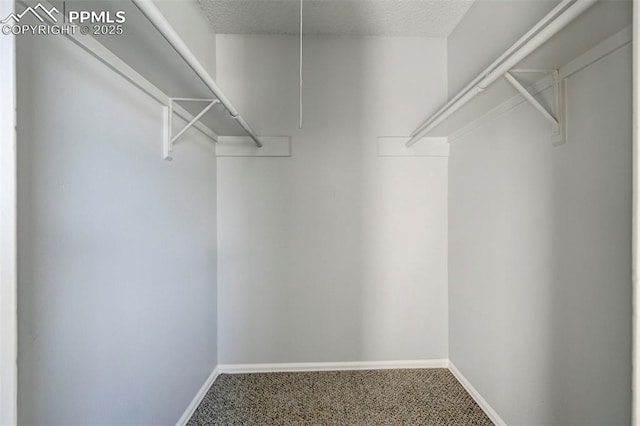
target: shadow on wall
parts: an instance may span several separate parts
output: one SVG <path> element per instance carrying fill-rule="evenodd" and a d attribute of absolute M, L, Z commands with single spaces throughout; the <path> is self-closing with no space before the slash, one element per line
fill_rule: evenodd
<path fill-rule="evenodd" d="M 216 293 L 216 188 L 201 183 L 215 181 L 215 154 L 210 143 L 197 133 L 187 136 L 192 140 L 177 147 L 181 160 L 170 163 L 161 160 L 162 110 L 157 103 L 63 36 L 20 36 L 17 43 L 18 77 L 18 226 L 19 418 L 21 424 L 167 424 L 176 421 L 216 363 L 215 307 Z"/>
<path fill-rule="evenodd" d="M 553 418 L 557 423 L 629 424 L 631 412 L 631 297 L 632 177 L 631 94 L 629 90 L 631 79 L 631 53 L 627 45 L 569 78 L 567 84 L 569 99 L 568 113 L 569 137 L 567 145 L 559 148 L 553 157 L 552 177 L 550 191 L 554 195 L 551 204 L 553 225 L 551 254 L 553 298 L 550 302 L 549 323 L 552 339 L 549 349 L 551 354 L 549 378 L 563 377 L 563 381 L 550 388 Z"/>
<path fill-rule="evenodd" d="M 422 112 L 445 99 L 446 57 L 444 40 L 306 36 L 304 43 L 304 127 L 298 131 L 298 37 L 276 36 L 218 36 L 218 81 L 261 135 L 292 135 L 292 158 L 219 158 L 220 360 L 221 364 L 395 360 L 446 358 L 446 158 L 376 158 L 376 137 L 386 135 L 405 135 L 421 118 Z M 417 60 L 425 51 L 433 53 L 430 62 Z"/>
<path fill-rule="evenodd" d="M 450 164 L 450 231 L 449 238 L 450 344 L 451 360 L 507 424 L 629 424 L 631 412 L 631 184 L 630 51 L 628 45 L 574 74 L 568 81 L 569 139 L 565 146 L 551 147 L 549 125 L 527 102 L 486 122 L 471 132 L 452 142 Z M 478 0 L 449 40 L 450 88 L 459 89 L 483 65 L 481 60 L 495 57 L 553 7 L 553 2 L 500 2 Z M 625 14 L 629 2 L 600 2 L 601 19 L 593 29 L 594 36 Z M 490 26 L 499 15 L 507 26 Z M 549 91 L 540 97 L 550 106 Z"/>
<path fill-rule="evenodd" d="M 569 140 L 565 146 L 552 147 L 549 126 L 530 105 L 524 103 L 505 114 L 499 116 L 452 144 L 450 187 L 450 260 L 451 360 L 507 424 L 629 424 L 631 409 L 631 184 L 630 51 L 628 45 L 569 78 Z"/>

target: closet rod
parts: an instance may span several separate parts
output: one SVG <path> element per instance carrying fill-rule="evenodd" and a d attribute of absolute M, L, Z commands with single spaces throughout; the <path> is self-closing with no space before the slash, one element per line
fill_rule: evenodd
<path fill-rule="evenodd" d="M 120 58 L 90 35 L 83 35 L 79 33 L 66 32 L 64 35 L 71 41 L 129 82 L 138 88 L 152 99 L 164 106 L 169 104 L 171 98 L 150 82 Z M 35 8 L 39 3 L 49 11 L 54 7 L 46 0 L 15 0 L 25 7 L 30 7 Z M 218 139 L 218 135 L 202 123 L 197 123 L 193 126 L 205 136 L 217 143 Z M 174 105 L 174 114 L 187 122 L 191 121 L 193 115 L 179 105 Z M 52 25 L 58 22 L 49 17 L 43 16 L 48 23 Z"/>
<path fill-rule="evenodd" d="M 417 127 L 412 133 L 410 138 L 405 145 L 409 148 L 425 135 L 454 113 L 513 67 L 520 62 L 590 7 L 594 5 L 598 0 L 564 0 L 486 69 L 441 108 Z"/>
<path fill-rule="evenodd" d="M 259 140 L 255 132 L 239 113 L 235 108 L 231 102 L 217 85 L 215 81 L 210 75 L 167 20 L 157 8 L 150 0 L 132 0 L 141 12 L 159 32 L 193 70 L 203 82 L 220 101 L 230 114 L 242 127 L 253 141 L 257 147 L 262 147 L 262 143 Z"/>

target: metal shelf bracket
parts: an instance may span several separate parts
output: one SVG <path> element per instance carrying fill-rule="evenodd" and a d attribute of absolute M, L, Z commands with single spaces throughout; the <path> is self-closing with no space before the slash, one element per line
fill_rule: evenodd
<path fill-rule="evenodd" d="M 168 106 L 163 107 L 163 126 L 164 130 L 163 135 L 163 158 L 168 161 L 172 161 L 172 154 L 173 146 L 189 128 L 193 127 L 214 105 L 221 103 L 218 99 L 177 98 L 176 98 L 169 98 Z M 206 102 L 206 106 L 173 136 L 173 122 L 174 102 Z"/>
<path fill-rule="evenodd" d="M 567 130 L 566 121 L 566 87 L 564 79 L 559 78 L 559 70 L 528 69 L 513 69 L 504 74 L 505 79 L 539 112 L 552 124 L 552 144 L 557 146 L 566 143 Z M 552 85 L 553 91 L 553 106 L 552 111 L 548 111 L 545 106 L 540 103 L 513 75 L 513 73 L 536 73 L 551 74 L 553 81 Z"/>

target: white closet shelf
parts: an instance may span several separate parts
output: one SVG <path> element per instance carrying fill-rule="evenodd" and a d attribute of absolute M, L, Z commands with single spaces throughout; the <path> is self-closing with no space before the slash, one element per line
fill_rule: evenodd
<path fill-rule="evenodd" d="M 441 108 L 421 123 L 411 134 L 412 138 L 406 143 L 409 146 L 426 136 L 433 137 L 445 137 L 450 136 L 473 122 L 481 116 L 503 104 L 516 95 L 524 88 L 532 95 L 530 100 L 541 113 L 540 118 L 558 122 L 549 124 L 554 134 L 553 141 L 557 144 L 564 140 L 564 80 L 567 76 L 559 72 L 562 67 L 604 41 L 618 33 L 631 24 L 631 1 L 564 0 L 496 61 Z M 547 105 L 533 96 L 532 88 L 536 88 L 554 86 L 554 72 L 556 76 L 555 105 Z M 547 30 L 548 34 L 541 36 L 544 41 L 524 56 L 518 57 L 518 44 L 523 45 L 522 40 L 533 39 L 537 33 L 544 32 L 546 27 L 552 27 Z M 563 11 L 567 11 L 575 16 L 561 16 Z M 486 79 L 493 71 L 495 74 L 493 79 Z"/>
<path fill-rule="evenodd" d="M 52 0 L 53 5 L 45 1 L 17 0 L 26 6 L 34 6 L 39 2 L 50 10 L 54 5 L 59 11 L 77 8 L 113 12 L 124 9 L 127 27 L 122 35 L 95 36 L 79 34 L 65 34 L 68 38 L 164 106 L 163 124 L 164 128 L 163 154 L 165 159 L 170 160 L 172 146 L 191 127 L 197 129 L 215 142 L 222 136 L 247 136 L 258 149 L 263 146 L 256 133 L 218 86 L 214 79 L 158 9 L 150 0 L 112 1 L 95 0 L 90 2 L 78 0 L 68 0 L 65 8 L 59 0 Z M 177 132 L 173 132 L 173 119 L 175 115 L 187 123 Z M 49 20 L 48 24 L 55 24 L 55 20 Z"/>
<path fill-rule="evenodd" d="M 155 5 L 149 0 L 132 0 L 141 12 L 165 39 L 202 81 L 229 114 L 244 130 L 259 149 L 262 145 L 257 136 L 256 133 L 238 111 L 228 98 L 222 91 L 206 69 Z M 212 101 L 207 107 L 199 113 L 186 125 L 189 127 L 197 122 L 201 115 L 214 105 Z M 170 124 L 166 130 L 169 146 L 170 147 L 174 140 L 171 130 Z M 171 105 L 169 105 L 169 113 L 172 112 Z"/>

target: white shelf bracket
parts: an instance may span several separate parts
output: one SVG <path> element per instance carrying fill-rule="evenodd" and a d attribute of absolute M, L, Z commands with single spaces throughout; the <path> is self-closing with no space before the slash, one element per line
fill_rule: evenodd
<path fill-rule="evenodd" d="M 552 145 L 563 145 L 566 141 L 565 87 L 564 80 L 560 79 L 558 70 L 522 69 L 514 69 L 504 74 L 505 79 L 539 112 L 552 124 Z M 551 74 L 553 79 L 553 108 L 550 113 L 527 89 L 512 74 L 515 73 L 538 73 Z"/>
<path fill-rule="evenodd" d="M 168 106 L 165 106 L 163 110 L 163 124 L 164 128 L 163 137 L 163 158 L 168 161 L 172 160 L 173 145 L 179 140 L 186 131 L 192 127 L 215 105 L 221 103 L 219 99 L 175 98 L 169 98 Z M 173 136 L 173 120 L 174 102 L 206 102 L 206 106 Z"/>

